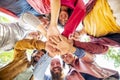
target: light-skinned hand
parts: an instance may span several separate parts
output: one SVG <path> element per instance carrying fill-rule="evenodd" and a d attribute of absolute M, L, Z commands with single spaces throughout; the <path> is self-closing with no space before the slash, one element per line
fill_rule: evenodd
<path fill-rule="evenodd" d="M 47 41 L 46 43 L 46 47 L 45 48 L 47 51 L 50 57 L 53 57 L 61 53 L 60 52 L 60 51 L 52 46 L 51 45 L 52 42 L 51 41 Z"/>
<path fill-rule="evenodd" d="M 61 35 L 57 36 L 54 36 L 50 37 L 50 38 L 51 43 L 49 44 L 55 48 L 60 51 L 60 55 L 63 55 L 67 53 L 74 53 L 76 49 L 75 50 L 75 46 L 74 48 L 73 45 L 72 41 Z"/>

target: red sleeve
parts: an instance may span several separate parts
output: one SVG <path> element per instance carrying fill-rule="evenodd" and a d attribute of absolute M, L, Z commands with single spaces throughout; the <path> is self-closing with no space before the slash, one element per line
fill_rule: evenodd
<path fill-rule="evenodd" d="M 2 12 L 11 16 L 15 18 L 18 18 L 13 12 L 6 9 L 2 7 L 0 7 L 0 12 Z"/>
<path fill-rule="evenodd" d="M 78 0 L 78 2 L 77 2 L 75 7 L 71 15 L 64 28 L 64 30 L 62 34 L 67 37 L 69 36 L 69 34 L 73 33 L 76 29 L 78 25 L 84 17 L 85 15 L 85 11 L 86 11 L 84 3 L 82 0 Z"/>
<path fill-rule="evenodd" d="M 84 49 L 85 51 L 95 54 L 99 54 L 104 53 L 108 50 L 108 46 L 105 46 L 101 44 L 97 43 L 90 42 L 86 42 L 74 41 L 74 46 L 80 48 Z"/>
<path fill-rule="evenodd" d="M 50 0 L 27 0 L 27 1 L 35 10 L 41 14 L 49 14 L 50 12 Z"/>

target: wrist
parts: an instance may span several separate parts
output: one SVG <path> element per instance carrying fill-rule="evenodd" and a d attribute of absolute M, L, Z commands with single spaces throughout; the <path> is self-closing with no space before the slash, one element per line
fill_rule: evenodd
<path fill-rule="evenodd" d="M 51 21 L 50 24 L 50 26 L 55 27 L 57 26 L 57 22 L 53 21 Z"/>
<path fill-rule="evenodd" d="M 43 35 L 46 37 L 47 33 L 44 27 L 44 25 L 43 27 L 40 23 L 37 27 L 37 28 L 41 33 Z"/>
<path fill-rule="evenodd" d="M 73 54 L 76 50 L 76 48 L 72 46 L 69 51 L 69 52 Z"/>
<path fill-rule="evenodd" d="M 81 58 L 85 56 L 85 51 L 83 49 L 77 48 L 76 47 L 76 51 L 73 53 L 79 58 Z"/>

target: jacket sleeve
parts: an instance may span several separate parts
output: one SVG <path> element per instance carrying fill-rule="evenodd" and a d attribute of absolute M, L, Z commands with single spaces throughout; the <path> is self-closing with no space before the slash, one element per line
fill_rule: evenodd
<path fill-rule="evenodd" d="M 15 46 L 14 49 L 14 58 L 19 56 L 20 57 L 25 56 L 23 54 L 25 53 L 27 49 L 37 49 L 38 50 L 46 48 L 45 47 L 45 42 L 39 41 L 41 40 L 37 40 L 31 39 L 32 40 L 28 39 L 25 39 L 18 41 Z"/>
<path fill-rule="evenodd" d="M 27 69 L 29 65 L 29 60 L 28 62 L 27 57 L 25 53 L 27 49 L 39 49 L 37 50 L 42 49 L 46 48 L 45 47 L 45 43 L 39 40 L 33 40 L 35 39 L 30 40 L 28 39 L 24 39 L 19 41 L 18 41 L 15 46 L 14 49 L 14 60 L 3 68 L 1 69 L 0 70 L 0 80 L 13 80 L 13 78 L 19 74 L 21 72 Z M 10 72 L 13 72 L 11 75 Z"/>
<path fill-rule="evenodd" d="M 67 75 L 66 78 L 66 80 L 85 80 L 82 76 L 77 70 L 71 69 Z"/>
<path fill-rule="evenodd" d="M 74 41 L 74 46 L 79 47 L 77 48 L 81 48 L 86 51 L 90 53 L 97 54 L 105 53 L 108 49 L 108 46 L 105 46 L 101 44 L 97 43 L 90 42 L 86 42 Z"/>
<path fill-rule="evenodd" d="M 78 25 L 80 22 L 80 20 L 81 22 L 83 18 L 84 18 L 86 10 L 85 7 L 84 2 L 82 0 L 78 0 L 74 9 L 71 15 L 64 28 L 64 30 L 62 34 L 67 37 L 69 36 L 69 34 L 73 33 L 76 29 Z"/>

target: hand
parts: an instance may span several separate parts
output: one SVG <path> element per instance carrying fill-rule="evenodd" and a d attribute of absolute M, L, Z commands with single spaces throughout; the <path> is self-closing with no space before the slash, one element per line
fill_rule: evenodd
<path fill-rule="evenodd" d="M 41 22 L 42 25 L 46 28 L 47 28 L 50 22 L 49 18 L 47 17 L 41 16 L 39 17 L 38 17 Z"/>
<path fill-rule="evenodd" d="M 50 45 L 53 43 L 49 41 L 46 42 L 46 47 L 45 48 L 48 52 L 50 57 L 53 57 L 61 53 L 60 52 L 60 51 Z"/>
<path fill-rule="evenodd" d="M 89 63 L 92 63 L 96 60 L 94 60 L 96 56 L 94 55 L 96 54 L 93 54 L 86 52 L 86 54 L 82 59 L 81 57 L 82 61 Z"/>
<path fill-rule="evenodd" d="M 69 39 L 76 40 L 74 41 L 79 41 L 80 37 L 80 35 L 78 31 L 74 32 L 74 33 L 69 35 Z"/>
<path fill-rule="evenodd" d="M 43 35 L 38 31 L 34 32 L 36 31 L 32 32 L 30 32 L 26 38 L 31 39 L 37 39 L 37 40 L 41 39 Z"/>
<path fill-rule="evenodd" d="M 72 41 L 69 40 L 65 37 L 61 35 L 58 36 L 54 36 L 50 37 L 50 41 L 52 41 L 51 46 L 52 46 L 58 50 L 60 51 L 60 55 L 63 55 L 67 53 L 72 53 L 76 50 L 72 51 L 74 47 L 73 48 L 73 44 Z"/>
<path fill-rule="evenodd" d="M 83 35 L 87 34 L 86 33 L 84 29 L 83 27 L 83 29 L 79 31 L 75 31 L 74 33 L 69 35 L 69 39 L 75 40 L 76 41 L 80 41 L 82 39 Z"/>

